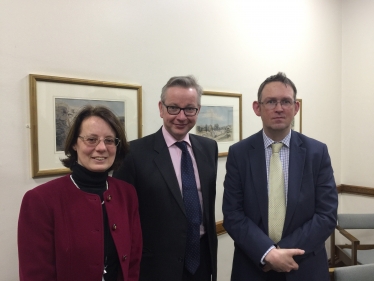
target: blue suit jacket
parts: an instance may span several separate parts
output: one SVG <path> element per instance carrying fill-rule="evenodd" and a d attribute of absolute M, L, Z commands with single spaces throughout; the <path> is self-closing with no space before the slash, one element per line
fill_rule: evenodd
<path fill-rule="evenodd" d="M 282 248 L 297 248 L 305 250 L 305 254 L 294 258 L 299 265 L 299 269 L 286 274 L 288 280 L 301 280 L 316 281 L 329 280 L 327 257 L 324 243 L 334 229 L 336 222 L 338 199 L 331 163 L 326 145 L 296 132 L 292 131 L 290 144 L 289 167 L 289 177 L 286 215 L 282 238 L 278 245 Z M 264 254 L 274 243 L 268 236 L 268 202 L 267 179 L 264 144 L 262 130 L 246 139 L 239 142 L 230 147 L 226 165 L 227 173 L 225 178 L 223 203 L 224 227 L 235 242 L 235 249 L 231 279 L 237 281 L 246 280 L 265 280 L 266 274 L 261 270 L 260 261 Z"/>

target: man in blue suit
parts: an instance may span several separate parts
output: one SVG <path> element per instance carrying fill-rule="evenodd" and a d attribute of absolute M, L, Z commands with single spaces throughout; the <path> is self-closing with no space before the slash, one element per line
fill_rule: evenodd
<path fill-rule="evenodd" d="M 330 158 L 325 144 L 291 130 L 291 123 L 300 106 L 296 99 L 297 90 L 293 82 L 281 72 L 266 79 L 261 85 L 258 91 L 258 100 L 253 103 L 253 109 L 256 115 L 261 117 L 264 129 L 230 147 L 226 165 L 227 173 L 225 178 L 223 203 L 224 227 L 235 242 L 235 251 L 233 261 L 231 280 L 236 281 L 260 280 L 315 281 L 329 281 L 327 256 L 324 243 L 334 229 L 336 223 L 338 199 Z M 269 185 L 269 178 L 273 143 L 282 143 L 279 155 L 282 178 L 281 196 L 274 201 L 284 203 L 283 210 L 276 210 L 277 215 L 284 213 L 282 220 L 277 218 L 276 222 L 282 222 L 278 240 L 269 235 L 269 228 L 274 228 L 270 213 L 274 211 L 270 207 L 272 184 Z"/>

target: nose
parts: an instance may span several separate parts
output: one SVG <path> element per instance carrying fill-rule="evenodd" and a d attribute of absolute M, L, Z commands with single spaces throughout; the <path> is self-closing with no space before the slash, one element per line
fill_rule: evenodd
<path fill-rule="evenodd" d="M 104 142 L 104 139 L 100 139 L 98 144 L 96 145 L 95 149 L 98 150 L 106 150 L 107 148 Z"/>
<path fill-rule="evenodd" d="M 178 119 L 186 119 L 187 118 L 184 112 L 184 110 L 180 110 L 179 114 L 177 116 Z"/>
<path fill-rule="evenodd" d="M 280 101 L 279 100 L 276 104 L 274 109 L 277 111 L 282 111 L 283 109 L 282 105 Z"/>

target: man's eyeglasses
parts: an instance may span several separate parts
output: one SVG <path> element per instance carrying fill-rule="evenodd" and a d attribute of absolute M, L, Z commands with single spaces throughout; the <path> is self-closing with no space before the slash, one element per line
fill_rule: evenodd
<path fill-rule="evenodd" d="M 102 139 L 97 138 L 99 137 L 91 136 L 77 136 L 82 139 L 86 145 L 91 147 L 95 147 L 101 142 L 99 141 L 103 141 L 106 146 L 109 147 L 114 147 L 119 145 L 120 141 L 118 138 L 113 138 L 109 137 Z"/>
<path fill-rule="evenodd" d="M 274 100 L 270 99 L 272 100 L 269 100 L 264 102 L 260 102 L 258 103 L 264 105 L 265 108 L 270 110 L 276 108 L 276 107 L 278 104 L 279 103 L 283 109 L 287 109 L 292 108 L 290 107 L 296 103 L 297 102 L 290 99 L 285 99 L 280 101 Z"/>
<path fill-rule="evenodd" d="M 166 104 L 162 102 L 162 104 L 166 107 L 167 111 L 170 115 L 178 115 L 182 109 L 184 112 L 185 116 L 194 116 L 197 114 L 198 110 L 198 108 L 190 107 L 181 108 L 176 106 L 167 106 Z"/>

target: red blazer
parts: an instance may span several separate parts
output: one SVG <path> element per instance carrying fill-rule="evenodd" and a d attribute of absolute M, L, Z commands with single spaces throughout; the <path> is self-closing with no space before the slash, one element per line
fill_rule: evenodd
<path fill-rule="evenodd" d="M 104 238 L 103 221 L 101 201 L 98 195 L 83 192 L 75 186 L 68 175 L 63 177 L 50 181 L 27 192 L 22 201 L 18 225 L 18 244 L 20 281 L 101 281 L 103 272 L 104 250 Z M 135 190 L 130 184 L 113 178 L 108 177 L 108 190 L 103 193 L 111 232 L 117 250 L 123 275 L 118 280 L 131 281 L 138 280 L 142 246 L 142 237 L 138 209 L 138 202 Z"/>

